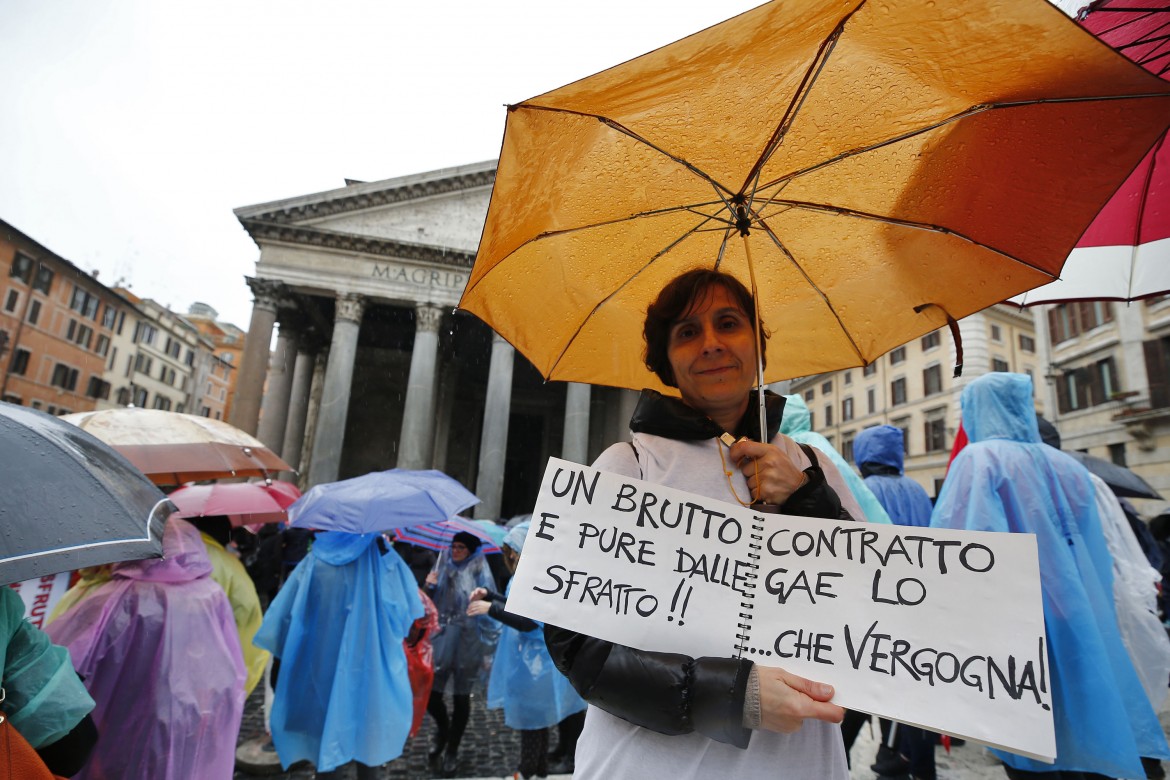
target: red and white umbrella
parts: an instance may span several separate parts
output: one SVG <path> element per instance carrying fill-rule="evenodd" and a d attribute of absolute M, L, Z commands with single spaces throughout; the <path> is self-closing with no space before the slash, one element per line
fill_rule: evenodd
<path fill-rule="evenodd" d="M 179 508 L 175 516 L 185 518 L 217 516 L 228 516 L 234 527 L 263 523 L 287 521 L 287 508 L 302 494 L 295 485 L 282 481 L 250 483 L 221 483 L 185 486 L 172 492 L 168 498 Z"/>
<path fill-rule="evenodd" d="M 1170 292 L 1170 144 L 1164 134 L 1089 226 L 1064 265 L 1060 279 L 1010 299 L 1020 305 L 1088 300 L 1134 301 Z M 1100 39 L 1154 74 L 1170 81 L 1170 0 L 1097 0 L 1082 13 L 1081 24 Z M 1109 139 L 1102 139 L 1102 154 L 1109 154 Z"/>

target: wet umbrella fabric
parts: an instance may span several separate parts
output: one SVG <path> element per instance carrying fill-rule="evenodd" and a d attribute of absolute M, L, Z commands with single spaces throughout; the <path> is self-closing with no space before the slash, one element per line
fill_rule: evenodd
<path fill-rule="evenodd" d="M 185 518 L 213 516 L 227 516 L 235 527 L 259 523 L 282 522 L 287 520 L 287 508 L 302 495 L 296 486 L 284 481 L 275 481 L 270 483 L 221 483 L 185 486 L 172 492 L 169 497 L 178 509 L 177 516 Z"/>
<path fill-rule="evenodd" d="M 6 478 L 0 496 L 0 586 L 53 573 L 119 561 L 161 556 L 164 519 L 174 508 L 161 492 L 122 456 L 86 432 L 47 414 L 7 403 L 0 403 L 0 465 Z"/>
<path fill-rule="evenodd" d="M 158 410 L 121 408 L 65 415 L 63 419 L 80 427 L 119 451 L 158 485 L 179 485 L 189 482 L 234 477 L 262 477 L 281 471 L 292 471 L 291 467 L 256 438 L 224 422 L 199 416 Z"/>
<path fill-rule="evenodd" d="M 1098 457 L 1075 451 L 1068 451 L 1067 453 L 1104 481 L 1116 496 L 1122 497 L 1160 500 L 1162 496 L 1140 476 L 1131 470 Z"/>
<path fill-rule="evenodd" d="M 1109 50 L 1044 0 L 975 0 L 957 4 L 907 0 L 777 0 L 632 61 L 510 107 L 488 216 L 461 307 L 480 317 L 528 358 L 546 379 L 666 390 L 642 363 L 641 328 L 646 306 L 669 280 L 691 267 L 720 267 L 756 289 L 763 323 L 784 330 L 768 343 L 765 382 L 859 365 L 933 329 L 1054 278 L 1085 226 L 1170 123 L 1170 86 Z M 748 252 L 760 285 L 750 284 Z"/>
<path fill-rule="evenodd" d="M 1170 146 L 1164 133 L 1093 221 L 1070 254 L 1059 280 L 1016 297 L 1012 301 L 1024 305 L 1082 300 L 1136 300 L 1170 292 Z M 1097 0 L 1080 21 L 1083 26 L 1107 44 L 1162 79 L 1170 79 L 1170 3 L 1165 0 Z M 1103 141 L 1101 154 L 1109 154 L 1109 146 Z"/>
<path fill-rule="evenodd" d="M 484 525 L 492 521 L 469 520 L 457 517 L 447 521 L 406 527 L 395 530 L 395 540 L 438 551 L 448 550 L 455 535 L 460 532 L 467 532 L 482 540 L 480 550 L 484 553 L 501 553 L 499 545 L 508 529 L 496 525 L 500 532 L 490 530 Z"/>
<path fill-rule="evenodd" d="M 393 469 L 341 481 L 314 486 L 289 508 L 290 525 L 294 527 L 341 531 L 359 534 L 388 531 L 397 528 L 447 520 L 478 502 L 478 498 L 454 479 L 440 471 Z"/>

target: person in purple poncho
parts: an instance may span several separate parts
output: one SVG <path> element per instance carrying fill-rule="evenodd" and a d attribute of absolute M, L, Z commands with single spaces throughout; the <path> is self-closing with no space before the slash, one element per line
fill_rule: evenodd
<path fill-rule="evenodd" d="M 47 632 L 55 643 L 66 646 L 96 705 L 93 715 L 101 736 L 79 780 L 228 780 L 233 776 L 235 748 L 243 710 L 245 671 L 231 608 L 223 589 L 209 577 L 212 567 L 199 532 L 185 520 L 169 519 L 163 539 L 164 557 L 116 564 L 110 581 L 95 588 L 49 625 Z"/>

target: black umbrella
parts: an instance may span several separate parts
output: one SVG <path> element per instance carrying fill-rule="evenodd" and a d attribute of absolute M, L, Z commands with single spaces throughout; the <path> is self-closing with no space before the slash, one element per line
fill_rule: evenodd
<path fill-rule="evenodd" d="M 1075 458 L 1091 472 L 1101 478 L 1117 496 L 1130 498 L 1153 499 L 1161 499 L 1161 495 L 1141 477 L 1130 469 L 1100 458 L 1075 451 L 1066 451 L 1069 455 Z"/>
<path fill-rule="evenodd" d="M 157 488 L 119 453 L 77 427 L 46 414 L 7 403 L 0 403 L 0 471 L 3 487 L 0 491 L 0 586 L 58 572 L 124 560 L 162 556 L 163 523 L 174 507 Z"/>

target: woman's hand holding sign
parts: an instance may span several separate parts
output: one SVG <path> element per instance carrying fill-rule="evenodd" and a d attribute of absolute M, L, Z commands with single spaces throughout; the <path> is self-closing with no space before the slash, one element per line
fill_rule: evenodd
<path fill-rule="evenodd" d="M 801 729 L 805 720 L 810 718 L 839 724 L 844 718 L 844 708 L 828 702 L 834 694 L 833 686 L 812 681 L 779 668 L 756 665 L 760 685 L 761 729 L 784 733 L 792 733 Z"/>

